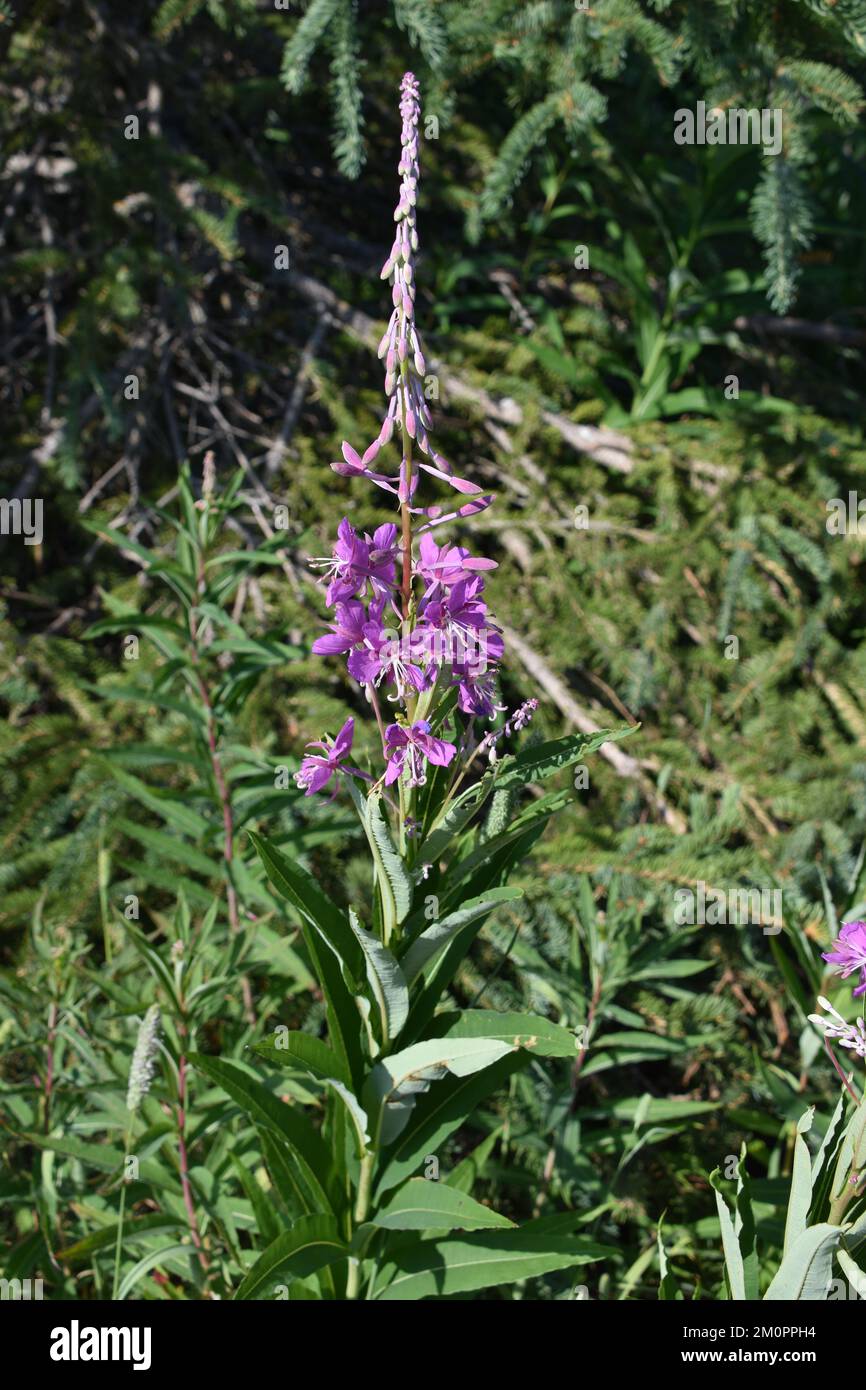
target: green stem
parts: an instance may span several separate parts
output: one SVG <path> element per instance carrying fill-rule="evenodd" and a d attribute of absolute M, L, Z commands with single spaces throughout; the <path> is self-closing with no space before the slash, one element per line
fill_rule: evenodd
<path fill-rule="evenodd" d="M 354 1215 L 355 1231 L 365 1223 L 369 1209 L 372 1189 L 372 1182 L 375 1163 L 375 1154 L 371 1150 L 364 1155 L 361 1161 L 358 1189 Z M 360 1259 L 354 1256 L 350 1258 L 346 1294 L 347 1299 L 358 1299 L 360 1284 Z"/>
<path fill-rule="evenodd" d="M 119 1285 L 121 1256 L 126 1194 L 126 1160 L 128 1156 L 131 1135 L 128 1129 L 124 1139 L 124 1159 L 121 1177 L 121 1191 L 115 1252 L 114 1275 L 112 1293 L 112 1301 L 117 1301 Z"/>

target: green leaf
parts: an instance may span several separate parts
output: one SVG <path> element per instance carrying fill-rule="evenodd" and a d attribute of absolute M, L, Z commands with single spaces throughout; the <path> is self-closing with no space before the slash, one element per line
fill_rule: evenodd
<path fill-rule="evenodd" d="M 480 926 L 480 918 L 461 929 L 438 956 L 412 1006 L 406 1039 L 418 1039 L 434 1013 L 438 1003 L 459 969 Z M 484 896 L 502 884 L 515 864 L 523 861 L 543 831 L 544 821 L 529 828 L 515 841 L 499 851 L 491 852 L 489 857 L 476 869 L 468 883 L 455 892 L 449 879 L 449 901 L 445 905 L 446 915 L 459 907 L 461 900 Z"/>
<path fill-rule="evenodd" d="M 132 797 L 153 811 L 169 824 L 198 840 L 206 839 L 210 828 L 209 824 L 204 818 L 184 804 L 174 793 L 168 792 L 159 793 L 115 764 L 109 762 L 107 765 L 115 779 Z"/>
<path fill-rule="evenodd" d="M 577 1039 L 573 1032 L 549 1020 L 531 1014 L 499 1013 L 493 1010 L 480 1009 L 438 1015 L 434 1021 L 436 1037 L 498 1039 L 515 1048 L 525 1048 L 540 1056 L 556 1056 L 574 1059 L 578 1049 Z"/>
<path fill-rule="evenodd" d="M 246 1115 L 275 1131 L 287 1142 L 300 1184 L 311 1209 L 337 1214 L 343 1203 L 343 1198 L 328 1148 L 304 1115 L 290 1105 L 280 1101 L 258 1081 L 238 1065 L 218 1058 L 191 1054 L 190 1059 L 195 1066 L 225 1091 Z"/>
<path fill-rule="evenodd" d="M 490 890 L 485 894 L 467 901 L 439 922 L 434 922 L 417 936 L 400 961 L 407 982 L 411 985 L 427 964 L 437 956 L 463 927 L 486 916 L 499 905 L 522 897 L 522 889 L 504 887 Z"/>
<path fill-rule="evenodd" d="M 485 1207 L 467 1195 L 450 1186 L 420 1177 L 411 1179 L 370 1219 L 373 1225 L 389 1230 L 460 1229 L 469 1231 L 487 1228 L 513 1228 L 515 1224 L 505 1217 Z"/>
<path fill-rule="evenodd" d="M 445 1173 L 443 1179 L 448 1186 L 469 1194 L 482 1176 L 493 1149 L 503 1133 L 503 1126 L 501 1125 L 490 1131 L 488 1135 L 449 1172 Z"/>
<path fill-rule="evenodd" d="M 831 1281 L 833 1261 L 842 1233 L 842 1227 L 820 1222 L 803 1232 L 797 1237 L 786 1254 L 764 1297 L 765 1301 L 823 1301 L 827 1299 Z"/>
<path fill-rule="evenodd" d="M 371 1142 L 371 1137 L 368 1131 L 369 1123 L 367 1115 L 354 1094 L 345 1085 L 331 1078 L 326 1082 L 342 1102 L 346 1112 L 352 1124 L 356 1139 L 356 1153 L 359 1160 L 367 1153 Z"/>
<path fill-rule="evenodd" d="M 837 1253 L 837 1260 L 843 1272 L 848 1279 L 851 1286 L 860 1299 L 866 1299 L 866 1273 L 855 1262 L 846 1250 L 839 1249 Z"/>
<path fill-rule="evenodd" d="M 89 1144 L 72 1136 L 56 1137 L 24 1132 L 19 1137 L 41 1149 L 75 1159 L 97 1171 L 114 1174 L 119 1178 L 124 1169 L 124 1154 L 120 1150 L 100 1144 Z M 172 1173 L 164 1168 L 156 1159 L 139 1161 L 139 1177 L 142 1182 L 174 1191 L 181 1192 L 181 1186 Z"/>
<path fill-rule="evenodd" d="M 599 1260 L 614 1254 L 615 1249 L 581 1237 L 559 1237 L 532 1233 L 530 1223 L 526 1228 L 507 1231 L 481 1232 L 458 1239 L 447 1238 L 423 1241 L 402 1252 L 382 1269 L 373 1297 L 384 1301 L 409 1300 L 447 1296 L 510 1283 Z"/>
<path fill-rule="evenodd" d="M 342 1239 L 336 1221 L 318 1213 L 299 1218 L 290 1229 L 279 1236 L 262 1254 L 245 1277 L 234 1295 L 234 1300 L 241 1301 L 262 1297 L 277 1281 L 288 1282 L 296 1278 L 304 1278 L 348 1254 L 348 1247 Z"/>
<path fill-rule="evenodd" d="M 304 940 L 315 972 L 326 998 L 330 1041 L 349 1071 L 356 1086 L 360 1084 L 363 1062 L 360 1038 L 361 1022 L 355 997 L 364 966 L 363 952 L 345 917 L 322 893 L 314 879 L 303 871 L 264 838 L 248 831 L 272 884 L 278 893 L 292 904 L 302 917 Z M 344 978 L 348 971 L 350 983 Z"/>
<path fill-rule="evenodd" d="M 832 1192 L 834 1197 L 839 1196 L 844 1189 L 850 1172 L 860 1172 L 866 1165 L 866 1091 L 858 1106 L 851 1116 L 845 1129 L 839 1151 L 835 1172 Z"/>
<path fill-rule="evenodd" d="M 379 1009 L 382 1041 L 386 1044 L 398 1036 L 404 1025 L 409 1013 L 409 994 L 407 982 L 400 966 L 390 951 L 374 936 L 362 928 L 354 912 L 351 908 L 349 914 L 350 926 L 362 948 L 366 964 L 368 982 Z"/>
<path fill-rule="evenodd" d="M 155 1251 L 146 1253 L 124 1276 L 118 1289 L 117 1301 L 123 1301 L 141 1279 L 153 1269 L 162 1266 L 168 1266 L 173 1272 L 180 1273 L 188 1279 L 190 1275 L 190 1267 L 193 1262 L 191 1245 L 187 1244 L 172 1244 Z"/>
<path fill-rule="evenodd" d="M 516 755 L 505 758 L 500 765 L 501 770 L 496 779 L 497 789 L 505 789 L 543 780 L 576 763 L 608 742 L 617 742 L 631 735 L 639 726 L 622 726 L 616 730 L 598 731 L 590 735 L 571 735 L 529 748 Z"/>
<path fill-rule="evenodd" d="M 396 925 L 400 925 L 411 910 L 413 891 L 412 881 L 407 868 L 394 845 L 389 826 L 382 812 L 380 794 L 371 793 L 366 800 L 366 827 L 376 863 L 382 896 L 387 940 Z"/>
<path fill-rule="evenodd" d="M 315 929 L 357 982 L 361 977 L 363 966 L 362 952 L 345 916 L 325 895 L 314 878 L 297 864 L 291 861 L 269 841 L 252 830 L 247 832 L 261 859 L 270 881 L 279 894 L 293 905 L 307 923 Z"/>
<path fill-rule="evenodd" d="M 217 862 L 205 854 L 174 834 L 149 827 L 141 826 L 122 817 L 114 818 L 113 826 L 131 839 L 156 852 L 161 858 L 172 860 L 185 866 L 209 879 L 213 879 L 217 873 Z"/>
<path fill-rule="evenodd" d="M 729 1208 L 720 1190 L 716 1188 L 715 1195 L 721 1231 L 727 1277 L 732 1300 L 745 1300 L 745 1288 L 742 1258 Z M 714 1174 L 709 1181 L 714 1184 Z"/>
<path fill-rule="evenodd" d="M 407 1123 L 418 1094 L 426 1091 L 434 1080 L 439 1080 L 449 1072 L 458 1076 L 465 1076 L 491 1065 L 512 1050 L 510 1045 L 498 1040 L 497 1039 L 435 1039 L 418 1043 L 377 1063 L 365 1084 L 364 1101 L 374 1127 L 374 1148 L 388 1143 L 400 1133 Z"/>
<path fill-rule="evenodd" d="M 174 1216 L 156 1213 L 137 1218 L 128 1218 L 123 1224 L 123 1248 L 159 1233 L 186 1234 L 188 1228 Z M 72 1263 L 85 1259 L 100 1249 L 116 1247 L 118 1223 L 111 1223 L 77 1241 L 72 1245 L 56 1252 L 58 1259 Z"/>
<path fill-rule="evenodd" d="M 715 1190 L 729 1285 L 733 1300 L 754 1300 L 758 1298 L 758 1267 L 755 1226 L 751 1206 L 749 1177 L 746 1168 L 746 1149 L 743 1143 L 740 1152 L 736 1198 L 736 1214 L 733 1220 L 721 1190 L 718 1168 L 710 1176 L 710 1181 Z"/>
<path fill-rule="evenodd" d="M 426 1156 L 437 1152 L 446 1138 L 471 1117 L 483 1100 L 506 1082 L 510 1076 L 530 1064 L 530 1053 L 516 1049 L 480 1072 L 461 1077 L 449 1075 L 427 1094 L 420 1097 L 404 1131 L 384 1157 L 385 1165 L 377 1185 L 377 1199 L 409 1176 L 417 1174 Z"/>
<path fill-rule="evenodd" d="M 266 1039 L 252 1045 L 252 1051 L 266 1060 L 283 1068 L 303 1069 L 318 1077 L 326 1079 L 332 1078 L 349 1085 L 351 1078 L 343 1060 L 325 1043 L 309 1034 L 297 1031 L 279 1032 L 278 1036 Z"/>
<path fill-rule="evenodd" d="M 796 1239 L 805 1232 L 812 1200 L 811 1156 L 807 1145 L 802 1136 L 810 1130 L 814 1114 L 814 1107 L 810 1107 L 798 1121 L 796 1132 L 790 1197 L 788 1206 L 784 1242 L 784 1253 L 787 1253 Z"/>
<path fill-rule="evenodd" d="M 432 824 L 419 850 L 419 859 L 434 864 L 444 853 L 454 838 L 483 804 L 494 787 L 493 773 L 487 773 L 479 782 L 462 792 Z"/>

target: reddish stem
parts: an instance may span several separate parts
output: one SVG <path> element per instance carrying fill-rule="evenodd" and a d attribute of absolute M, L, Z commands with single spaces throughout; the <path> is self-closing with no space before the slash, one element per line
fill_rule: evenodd
<path fill-rule="evenodd" d="M 227 905 L 231 932 L 236 934 L 240 929 L 237 895 L 231 880 L 231 870 L 234 854 L 234 832 L 232 808 L 227 784 L 218 749 L 217 723 L 209 690 L 201 670 L 198 640 L 193 614 L 190 609 L 188 621 L 191 646 L 191 655 L 201 700 L 205 709 L 208 747 L 211 766 L 222 814 L 224 834 L 223 855 L 227 870 Z M 254 1025 L 256 1020 L 250 984 L 247 975 L 242 975 L 241 986 L 245 1015 L 248 1023 Z M 203 597 L 205 586 L 204 559 L 200 555 L 197 579 L 198 598 Z"/>
<path fill-rule="evenodd" d="M 209 1270 L 209 1261 L 200 1236 L 189 1177 L 189 1168 L 185 1134 L 186 1110 L 186 1056 L 181 1052 L 178 1069 L 178 1110 L 177 1114 L 180 1169 L 183 1197 L 191 1239 L 196 1250 L 203 1271 L 206 1275 Z"/>

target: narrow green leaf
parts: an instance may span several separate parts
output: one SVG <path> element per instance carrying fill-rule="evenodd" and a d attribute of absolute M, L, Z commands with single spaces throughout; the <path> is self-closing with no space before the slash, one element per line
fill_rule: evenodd
<path fill-rule="evenodd" d="M 537 1055 L 574 1058 L 578 1049 L 576 1037 L 573 1032 L 549 1020 L 531 1014 L 499 1013 L 493 1010 L 478 1009 L 438 1015 L 433 1021 L 436 1037 L 498 1039 L 510 1046 L 526 1048 Z"/>
<path fill-rule="evenodd" d="M 270 1037 L 252 1045 L 252 1051 L 267 1061 L 284 1068 L 303 1069 L 320 1078 L 333 1078 L 347 1085 L 351 1079 L 344 1061 L 327 1044 L 309 1034 L 297 1031 L 277 1030 L 276 1036 Z"/>
<path fill-rule="evenodd" d="M 463 927 L 486 916 L 496 907 L 505 902 L 514 901 L 522 896 L 522 889 L 502 887 L 467 901 L 439 922 L 434 922 L 417 936 L 401 959 L 401 965 L 407 982 L 411 985 L 427 964 L 437 956 Z"/>
<path fill-rule="evenodd" d="M 401 924 L 411 910 L 413 891 L 412 881 L 407 868 L 394 845 L 389 826 L 382 812 L 380 794 L 372 793 L 366 798 L 366 821 L 371 845 L 374 849 L 384 889 L 387 884 L 392 904 L 393 921 L 389 925 L 389 929 Z"/>
<path fill-rule="evenodd" d="M 368 982 L 379 1009 L 383 1044 L 387 1044 L 398 1036 L 406 1021 L 409 1011 L 409 995 L 407 983 L 400 965 L 388 949 L 374 936 L 362 928 L 354 911 L 349 909 L 350 926 L 362 948 L 366 964 Z"/>
<path fill-rule="evenodd" d="M 411 1179 L 370 1219 L 373 1225 L 389 1230 L 460 1229 L 469 1231 L 490 1228 L 513 1228 L 515 1223 L 479 1203 L 469 1196 L 450 1186 L 420 1177 Z"/>
<path fill-rule="evenodd" d="M 794 1240 L 764 1296 L 765 1301 L 823 1301 L 827 1299 L 831 1281 L 833 1261 L 842 1233 L 842 1227 L 823 1223 L 808 1228 Z"/>
<path fill-rule="evenodd" d="M 505 1083 L 509 1077 L 529 1064 L 530 1054 L 520 1049 L 512 1052 L 479 1073 L 461 1077 L 449 1075 L 427 1094 L 420 1097 L 405 1129 L 385 1156 L 385 1165 L 377 1185 L 377 1200 L 408 1176 L 418 1174 L 426 1157 L 437 1152 L 444 1140 L 460 1126 L 468 1121 L 481 1102 Z"/>
<path fill-rule="evenodd" d="M 403 1252 L 383 1268 L 373 1296 L 383 1301 L 408 1300 L 447 1296 L 506 1284 L 603 1259 L 614 1254 L 615 1249 L 585 1238 L 545 1236 L 522 1229 L 471 1234 L 459 1239 L 447 1238 L 423 1241 Z"/>
<path fill-rule="evenodd" d="M 336 1222 L 325 1215 L 315 1214 L 299 1218 L 290 1229 L 279 1236 L 262 1254 L 245 1277 L 234 1295 L 236 1302 L 264 1297 L 275 1283 L 306 1277 L 323 1267 L 347 1256 L 348 1248 L 341 1238 Z"/>
<path fill-rule="evenodd" d="M 190 1059 L 195 1066 L 225 1091 L 244 1113 L 254 1120 L 274 1130 L 286 1140 L 308 1198 L 319 1210 L 339 1212 L 342 1196 L 327 1147 L 303 1114 L 275 1097 L 258 1081 L 238 1065 L 219 1058 L 191 1054 Z"/>
<path fill-rule="evenodd" d="M 516 755 L 504 759 L 496 783 L 497 789 L 505 789 L 543 780 L 576 763 L 608 742 L 617 742 L 631 735 L 640 726 L 623 726 L 619 729 L 598 731 L 590 735 L 572 735 L 531 747 Z"/>
<path fill-rule="evenodd" d="M 375 1147 L 396 1137 L 406 1125 L 418 1094 L 426 1091 L 432 1082 L 440 1079 L 450 1072 L 458 1076 L 465 1076 L 485 1068 L 513 1050 L 509 1044 L 497 1040 L 483 1039 L 436 1039 L 418 1043 L 377 1063 L 365 1084 L 363 1099 L 374 1128 Z"/>
<path fill-rule="evenodd" d="M 791 1187 L 786 1222 L 784 1244 L 784 1253 L 788 1252 L 794 1241 L 806 1231 L 812 1198 L 811 1154 L 802 1136 L 810 1130 L 814 1114 L 814 1107 L 810 1107 L 798 1121 L 796 1132 Z"/>

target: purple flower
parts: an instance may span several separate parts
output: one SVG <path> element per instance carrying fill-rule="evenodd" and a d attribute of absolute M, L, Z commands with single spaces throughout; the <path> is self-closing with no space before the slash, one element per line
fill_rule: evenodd
<path fill-rule="evenodd" d="M 372 537 L 358 535 L 347 518 L 343 518 L 338 528 L 338 538 L 331 558 L 316 563 L 325 565 L 330 579 L 326 593 L 326 603 L 330 606 L 364 593 L 368 586 L 375 596 L 391 596 L 395 580 L 395 563 L 398 557 L 397 528 L 393 522 L 378 526 Z"/>
<path fill-rule="evenodd" d="M 338 771 L 354 771 L 341 765 L 351 750 L 354 730 L 354 720 L 349 717 L 332 743 L 325 741 L 317 741 L 307 744 L 307 748 L 321 748 L 324 756 L 307 754 L 302 761 L 300 769 L 295 775 L 295 782 L 308 796 L 321 790 Z"/>
<path fill-rule="evenodd" d="M 501 636 L 490 622 L 486 604 L 479 596 L 483 588 L 483 580 L 477 577 L 466 579 L 459 579 L 439 598 L 423 600 L 421 607 L 421 615 L 433 638 L 430 649 L 430 659 L 440 663 L 448 663 L 459 673 L 464 666 L 473 675 L 481 674 L 492 661 L 496 661 L 501 657 L 504 647 Z"/>
<path fill-rule="evenodd" d="M 838 938 L 833 942 L 834 950 L 828 953 L 823 953 L 823 960 L 841 967 L 837 973 L 846 978 L 855 971 L 860 970 L 860 982 L 853 992 L 853 998 L 866 994 L 866 922 L 859 920 L 843 924 Z"/>
<path fill-rule="evenodd" d="M 364 685 L 372 684 L 379 686 L 386 678 L 395 684 L 398 697 L 404 699 L 407 686 L 411 686 L 415 691 L 424 690 L 428 679 L 416 662 L 416 647 L 410 638 L 405 643 L 397 633 L 383 627 L 380 616 L 374 617 L 364 625 L 361 644 L 351 652 L 347 664 L 350 675 Z"/>
<path fill-rule="evenodd" d="M 490 718 L 502 707 L 496 704 L 496 695 L 495 672 L 489 671 L 477 677 L 466 674 L 460 679 L 458 694 L 458 707 L 462 712 L 471 716 Z"/>
<path fill-rule="evenodd" d="M 385 733 L 387 764 L 385 783 L 390 786 L 405 770 L 407 787 L 422 785 L 426 782 L 425 761 L 436 766 L 447 767 L 458 751 L 454 745 L 434 737 L 430 731 L 432 726 L 425 720 L 418 720 L 409 728 L 394 724 L 387 727 Z"/>
<path fill-rule="evenodd" d="M 384 597 L 370 603 L 368 612 L 360 600 L 351 600 L 337 603 L 335 609 L 335 617 L 331 624 L 333 631 L 315 640 L 312 647 L 312 652 L 318 655 L 332 655 L 346 652 L 364 643 L 366 631 L 369 624 L 380 625 L 385 603 Z"/>
<path fill-rule="evenodd" d="M 428 586 L 425 597 L 430 597 L 437 585 L 449 588 L 462 579 L 469 579 L 479 571 L 497 568 L 496 562 L 485 558 L 472 557 L 466 548 L 450 545 L 438 546 L 430 533 L 422 535 L 419 545 L 419 557 L 414 568 L 415 574 L 421 577 Z"/>
<path fill-rule="evenodd" d="M 380 473 L 372 471 L 369 466 L 375 459 L 384 441 L 381 436 L 367 448 L 362 457 L 345 440 L 341 446 L 344 461 L 331 462 L 331 468 L 340 475 L 351 478 L 361 476 L 366 477 L 385 490 L 395 495 L 399 491 L 397 482 Z"/>

